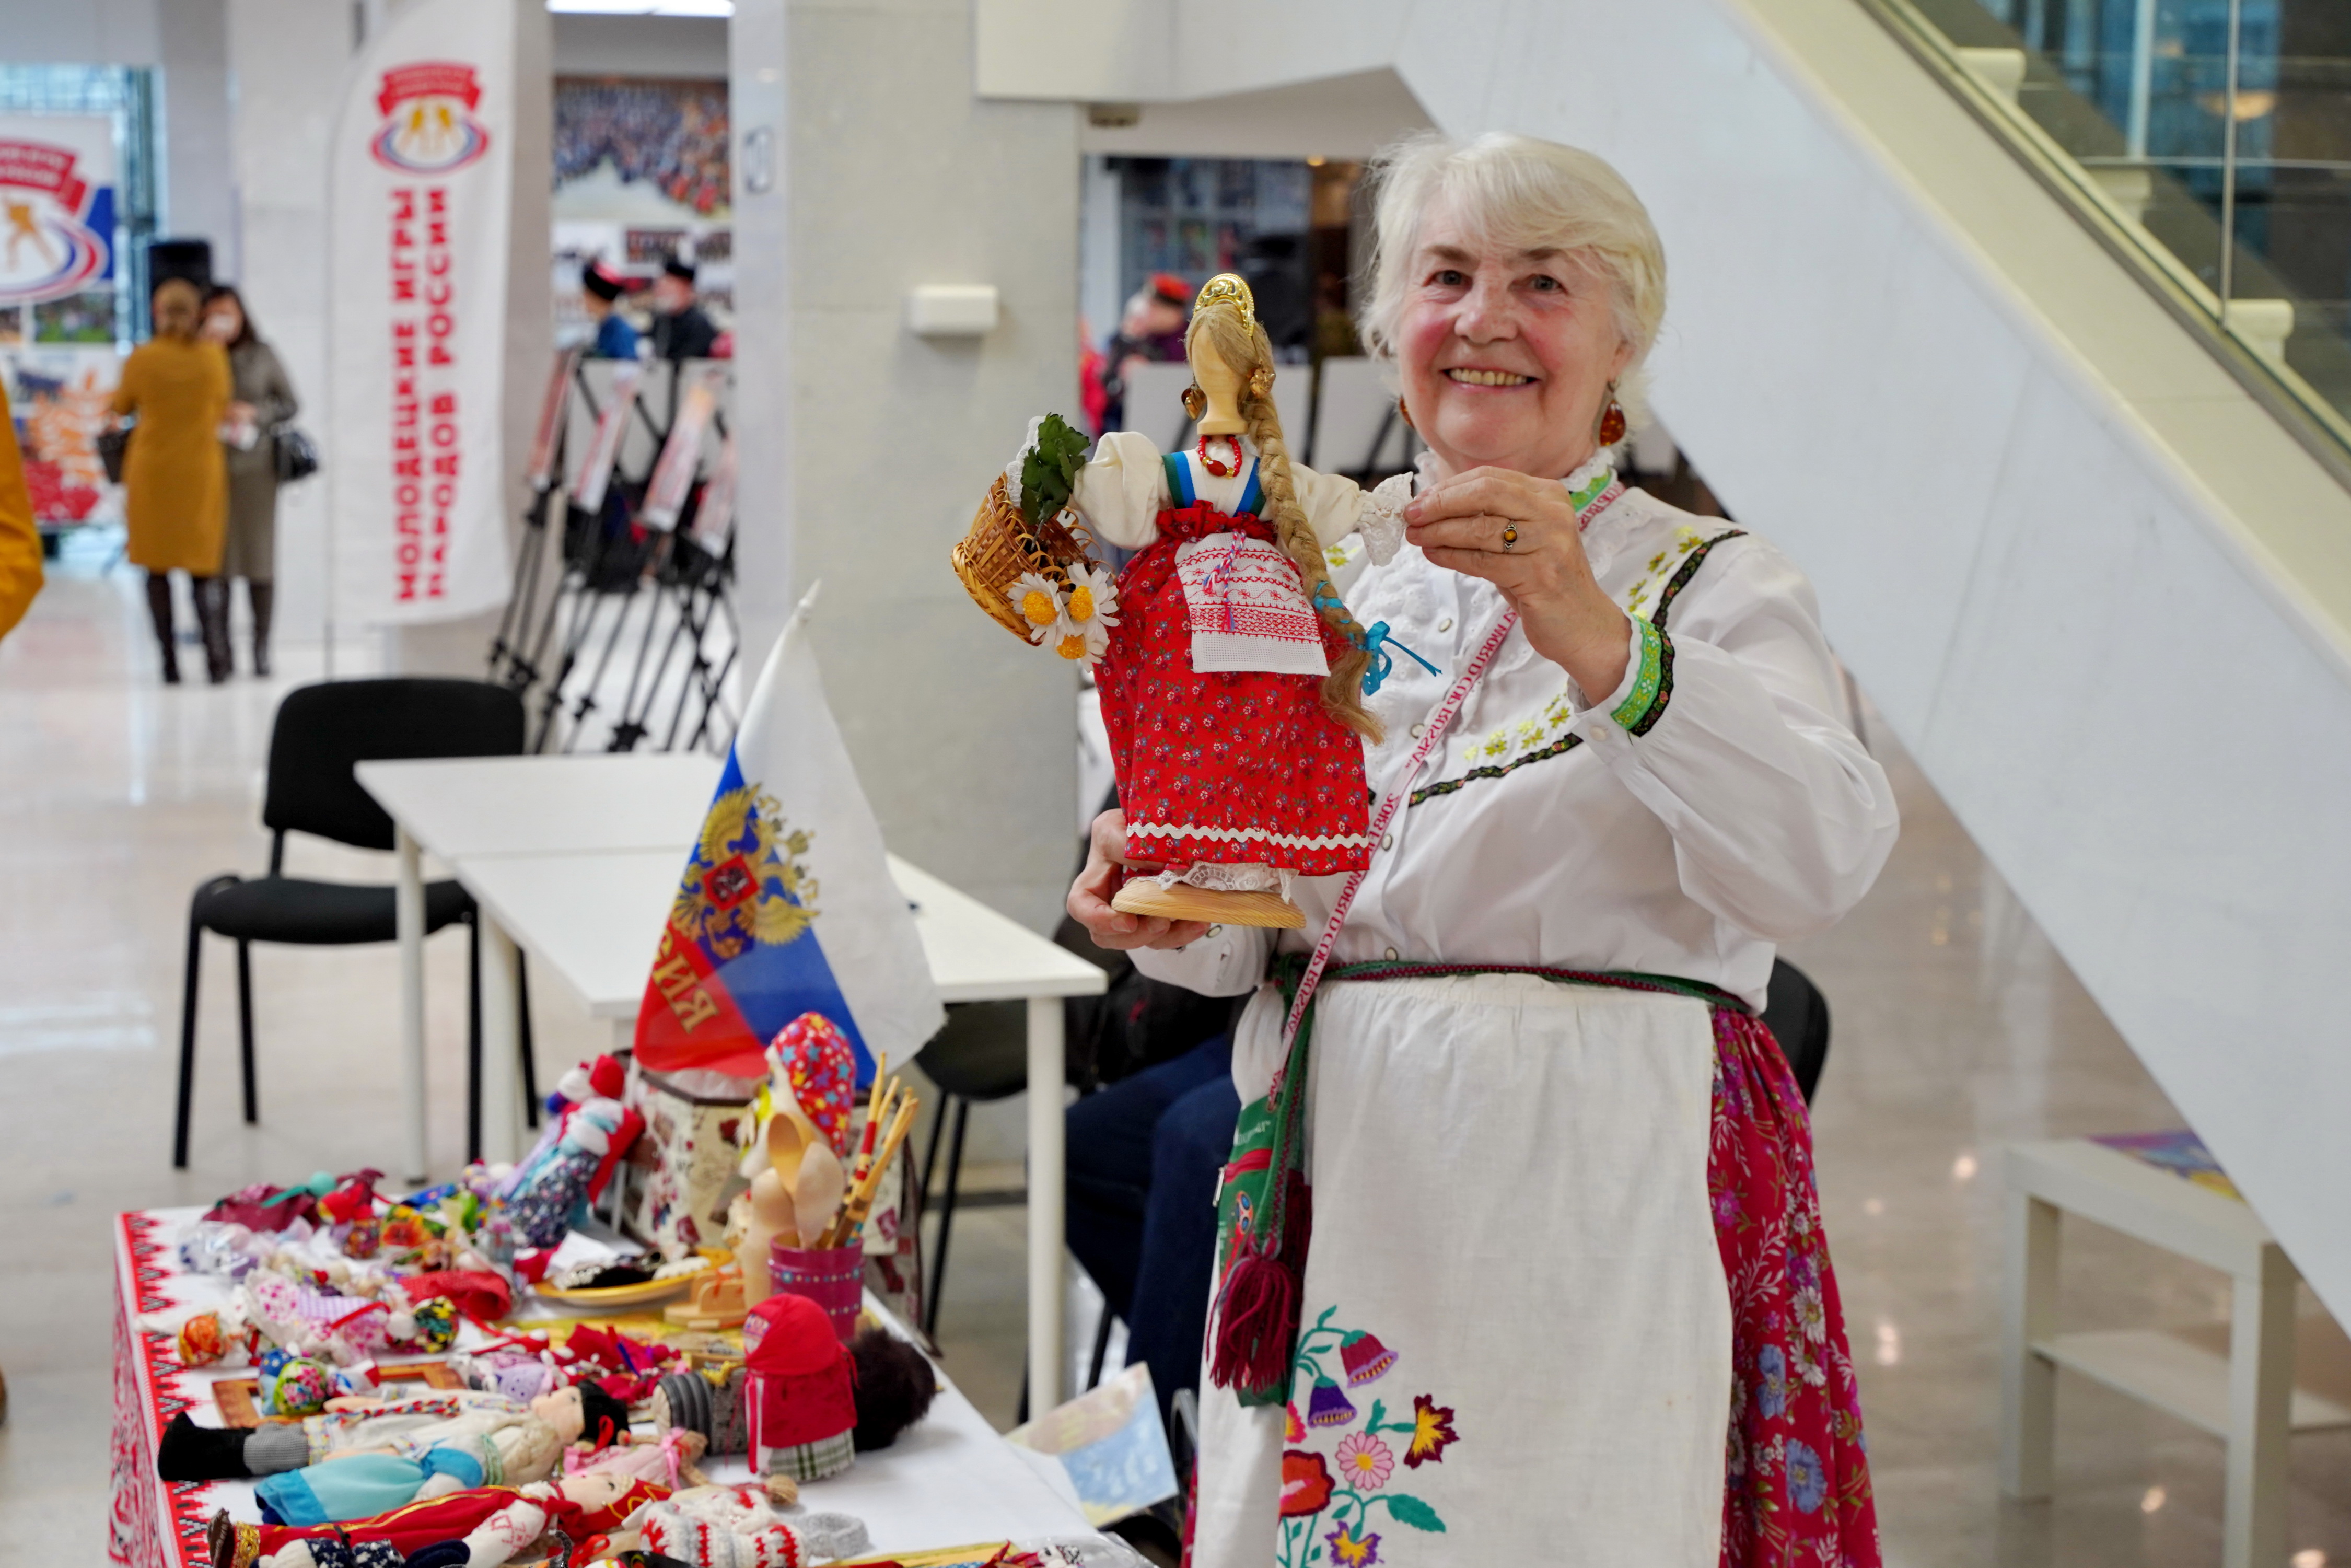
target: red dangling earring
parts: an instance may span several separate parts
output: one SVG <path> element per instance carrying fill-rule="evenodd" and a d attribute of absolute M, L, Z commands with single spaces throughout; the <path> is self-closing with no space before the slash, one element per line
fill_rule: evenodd
<path fill-rule="evenodd" d="M 1405 426 L 1416 434 L 1416 430 L 1405 399 L 1400 394 L 1395 402 L 1396 411 Z"/>
<path fill-rule="evenodd" d="M 1623 410 L 1614 394 L 1615 383 L 1612 382 L 1608 389 L 1608 402 L 1598 425 L 1598 443 L 1603 446 L 1612 446 L 1623 439 L 1626 434 L 1627 421 Z"/>

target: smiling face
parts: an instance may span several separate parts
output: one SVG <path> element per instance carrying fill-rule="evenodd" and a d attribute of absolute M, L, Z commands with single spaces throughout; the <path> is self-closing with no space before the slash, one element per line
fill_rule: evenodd
<path fill-rule="evenodd" d="M 1629 364 L 1634 351 L 1620 332 L 1605 277 L 1571 252 L 1521 252 L 1499 246 L 1456 217 L 1451 201 L 1440 197 L 1422 217 L 1395 337 L 1403 392 L 1418 433 L 1452 473 L 1489 465 L 1548 477 L 1563 477 L 1593 455 L 1609 383 Z"/>

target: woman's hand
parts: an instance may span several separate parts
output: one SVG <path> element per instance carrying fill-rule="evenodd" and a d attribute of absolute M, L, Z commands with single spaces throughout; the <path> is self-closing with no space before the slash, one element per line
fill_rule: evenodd
<path fill-rule="evenodd" d="M 1596 583 L 1582 547 L 1577 513 L 1565 485 L 1501 467 L 1479 467 L 1444 480 L 1416 497 L 1405 510 L 1408 541 L 1420 548 L 1432 563 L 1493 582 L 1519 613 L 1531 646 L 1568 671 L 1590 701 L 1598 702 L 1623 683 L 1628 657 L 1628 619 Z"/>
<path fill-rule="evenodd" d="M 1207 923 L 1137 916 L 1112 909 L 1109 902 L 1116 891 L 1116 870 L 1123 866 L 1124 822 L 1123 811 L 1115 809 L 1100 813 L 1092 825 L 1087 862 L 1075 881 L 1066 901 L 1067 913 L 1087 929 L 1095 943 L 1105 949 L 1126 951 L 1138 948 L 1174 949 L 1188 945 L 1207 933 Z"/>

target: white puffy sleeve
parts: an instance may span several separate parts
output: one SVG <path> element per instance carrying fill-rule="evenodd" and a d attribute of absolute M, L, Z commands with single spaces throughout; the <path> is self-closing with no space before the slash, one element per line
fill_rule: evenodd
<path fill-rule="evenodd" d="M 1133 432 L 1113 432 L 1101 436 L 1092 457 L 1077 476 L 1071 500 L 1099 540 L 1128 549 L 1140 549 L 1155 540 L 1156 514 L 1169 504 L 1161 453 L 1146 435 Z"/>
<path fill-rule="evenodd" d="M 1189 945 L 1174 950 L 1138 948 L 1128 954 L 1138 970 L 1148 977 L 1181 987 L 1202 996 L 1225 997 L 1247 994 L 1263 979 L 1273 947 L 1274 932 L 1265 928 L 1220 924 Z"/>
<path fill-rule="evenodd" d="M 1886 776 L 1854 735 L 1836 664 L 1821 632 L 1811 584 L 1779 551 L 1752 535 L 1727 545 L 1708 569 L 1719 577 L 1674 603 L 1669 632 L 1639 617 L 1631 618 L 1628 669 L 1620 688 L 1586 706 L 1573 723 L 1611 770 L 1671 831 L 1684 893 L 1717 915 L 1760 937 L 1782 944 L 1814 935 L 1835 922 L 1866 893 L 1896 841 L 1899 817 Z"/>
<path fill-rule="evenodd" d="M 1393 476 L 1369 494 L 1344 476 L 1322 474 L 1293 465 L 1291 469 L 1295 492 L 1319 544 L 1327 551 L 1353 534 L 1363 534 L 1374 564 L 1384 565 L 1394 557 L 1404 538 L 1403 507 L 1411 498 L 1410 475 Z"/>

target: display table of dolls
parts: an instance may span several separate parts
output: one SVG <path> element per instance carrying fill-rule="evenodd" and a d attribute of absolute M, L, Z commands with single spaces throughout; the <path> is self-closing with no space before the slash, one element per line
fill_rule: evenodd
<path fill-rule="evenodd" d="M 170 1482 L 159 1476 L 159 1447 L 183 1411 L 214 1448 L 240 1416 L 248 1422 L 260 1369 L 250 1364 L 191 1366 L 183 1327 L 191 1314 L 225 1310 L 237 1298 L 224 1278 L 189 1269 L 180 1244 L 196 1231 L 204 1211 L 190 1207 L 127 1213 L 114 1221 L 118 1287 L 110 1556 L 140 1568 L 205 1568 L 215 1561 L 221 1514 L 240 1526 L 263 1519 L 255 1478 Z M 860 1453 L 847 1470 L 798 1485 L 800 1513 L 849 1518 L 862 1525 L 862 1554 L 886 1557 L 990 1541 L 1094 1538 L 1072 1496 L 995 1432 L 943 1375 L 926 1414 L 883 1451 Z M 402 1354 L 398 1342 L 377 1350 L 371 1360 L 379 1398 L 413 1398 L 446 1386 L 402 1375 L 483 1349 L 516 1325 L 558 1320 L 597 1322 L 569 1304 L 525 1290 L 500 1322 L 486 1328 L 459 1312 L 453 1342 L 434 1355 Z M 536 1416 L 547 1415 L 565 1439 L 580 1443 L 579 1406 L 562 1416 L 559 1399 L 517 1406 L 502 1451 L 510 1465 L 540 1431 Z M 744 1455 L 723 1453 L 698 1456 L 701 1477 L 713 1486 L 758 1485 Z M 574 1230 L 555 1251 L 555 1270 L 615 1256 L 614 1247 Z M 634 1442 L 653 1468 L 661 1437 L 638 1402 Z M 572 1471 L 589 1454 L 583 1443 L 564 1464 L 559 1487 L 579 1495 Z M 273 1441 L 312 1427 L 313 1458 L 321 1441 L 316 1420 L 300 1426 L 274 1423 Z M 588 1436 L 611 1438 L 611 1424 L 590 1400 Z M 904 1330 L 869 1296 L 865 1312 L 894 1333 Z M 605 1320 L 623 1333 L 639 1332 L 641 1319 Z M 469 1486 L 487 1482 L 468 1467 L 455 1479 Z M 495 1395 L 460 1395 L 464 1399 L 496 1402 Z M 438 1500 L 455 1509 L 468 1493 Z"/>

